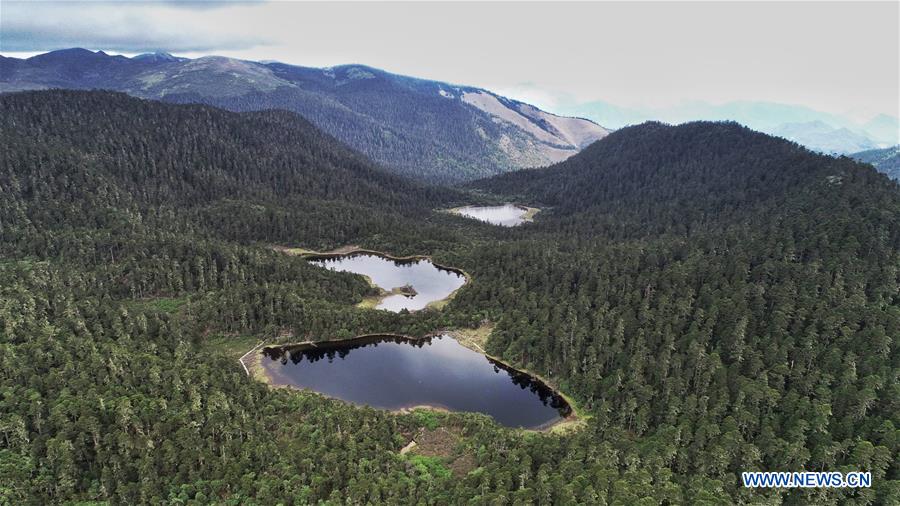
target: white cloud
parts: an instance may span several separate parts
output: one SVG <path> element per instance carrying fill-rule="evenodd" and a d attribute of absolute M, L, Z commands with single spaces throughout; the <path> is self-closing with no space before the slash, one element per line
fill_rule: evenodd
<path fill-rule="evenodd" d="M 128 2 L 117 4 L 102 2 L 25 2 L 4 0 L 2 4 L 3 15 L 0 19 L 0 50 L 7 52 L 33 52 L 72 47 L 82 47 L 127 52 L 139 52 L 156 49 L 176 52 L 193 51 L 230 51 L 264 46 L 272 41 L 255 26 L 238 24 L 233 21 L 259 6 L 242 3 L 202 3 L 209 8 L 201 9 L 197 3 L 187 7 L 176 2 L 151 3 L 147 2 Z"/>
<path fill-rule="evenodd" d="M 561 102 L 601 100 L 629 107 L 667 107 L 690 101 L 717 103 L 746 100 L 801 104 L 822 111 L 868 117 L 878 112 L 898 116 L 898 89 L 900 82 L 900 3 L 805 2 L 801 3 L 642 2 L 632 3 L 475 3 L 279 2 L 227 4 L 201 10 L 167 3 L 22 3 L 2 0 L 0 52 L 35 51 L 74 46 L 126 52 L 160 49 L 192 57 L 212 53 L 251 59 L 271 59 L 307 66 L 364 63 L 398 73 L 489 88 L 548 107 Z"/>

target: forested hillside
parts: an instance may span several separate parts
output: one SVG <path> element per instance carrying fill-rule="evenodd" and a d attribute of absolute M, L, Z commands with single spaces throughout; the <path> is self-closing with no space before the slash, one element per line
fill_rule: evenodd
<path fill-rule="evenodd" d="M 900 355 L 895 342 L 900 333 L 900 189 L 883 175 L 848 158 L 832 159 L 730 123 L 697 123 L 674 127 L 651 123 L 618 131 L 556 167 L 495 177 L 474 186 L 553 208 L 522 241 L 484 249 L 480 261 L 502 267 L 504 284 L 518 287 L 515 294 L 490 288 L 491 283 L 473 286 L 458 303 L 493 308 L 501 315 L 491 343 L 493 351 L 559 378 L 595 409 L 601 426 L 634 440 L 679 474 L 716 476 L 728 483 L 728 476 L 742 469 L 870 469 L 882 482 L 879 503 L 897 502 Z M 826 503 L 834 499 L 812 493 L 790 501 Z"/>
<path fill-rule="evenodd" d="M 98 500 L 112 503 L 401 504 L 729 504 L 736 503 L 893 504 L 899 500 L 900 352 L 900 189 L 866 164 L 824 157 L 732 124 L 644 125 L 617 132 L 562 165 L 478 182 L 477 189 L 544 208 L 533 224 L 505 229 L 433 211 L 477 197 L 398 180 L 289 112 L 231 113 L 207 107 L 155 103 L 112 93 L 45 91 L 0 96 L 0 503 L 35 505 Z M 488 351 L 545 377 L 577 401 L 585 427 L 566 435 L 505 430 L 483 415 L 415 412 L 403 415 L 352 406 L 308 393 L 269 388 L 247 377 L 235 358 L 259 342 L 335 339 L 376 331 L 420 335 L 442 328 L 474 327 L 493 324 Z M 443 310 L 396 314 L 355 307 L 372 290 L 361 277 L 328 271 L 270 249 L 274 243 L 324 249 L 352 243 L 397 254 L 433 254 L 436 262 L 464 269 L 472 278 Z M 873 489 L 765 491 L 740 488 L 740 470 L 871 470 Z M 442 431 L 453 443 L 416 459 L 398 453 L 414 435 Z"/>
<path fill-rule="evenodd" d="M 50 88 L 118 90 L 139 97 L 182 103 L 203 103 L 237 111 L 281 109 L 299 113 L 320 128 L 394 171 L 421 180 L 446 183 L 469 180 L 516 169 L 543 166 L 567 158 L 586 145 L 606 135 L 608 131 L 590 120 L 557 116 L 482 89 L 398 75 L 362 65 L 344 65 L 326 68 L 310 68 L 274 62 L 256 62 L 213 56 L 191 59 L 164 54 L 147 54 L 129 58 L 76 48 L 53 51 L 25 59 L 0 57 L 0 92 Z"/>

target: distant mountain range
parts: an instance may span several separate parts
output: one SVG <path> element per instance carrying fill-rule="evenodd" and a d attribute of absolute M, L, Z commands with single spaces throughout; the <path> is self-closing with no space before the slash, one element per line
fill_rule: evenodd
<path fill-rule="evenodd" d="M 872 164 L 876 169 L 886 174 L 893 179 L 900 181 L 900 145 L 888 148 L 869 150 L 852 154 L 851 157 L 859 161 Z"/>
<path fill-rule="evenodd" d="M 143 54 L 131 58 L 75 48 L 50 52 L 25 59 L 0 57 L 0 92 L 53 88 L 117 90 L 140 97 L 179 103 L 204 103 L 236 111 L 246 111 L 277 108 L 297 112 L 328 133 L 398 173 L 433 182 L 457 182 L 523 168 L 548 165 L 566 159 L 594 141 L 606 136 L 610 132 L 593 121 L 555 115 L 518 101 L 502 97 L 487 90 L 403 76 L 362 65 L 346 65 L 329 68 L 309 68 L 274 62 L 255 62 L 215 56 L 187 59 L 164 53 Z"/>
<path fill-rule="evenodd" d="M 676 124 L 699 120 L 718 121 L 728 120 L 738 122 L 755 130 L 785 138 L 803 145 L 813 150 L 829 154 L 850 154 L 858 151 L 894 145 L 900 142 L 900 122 L 898 118 L 882 114 L 865 123 L 857 123 L 839 115 L 822 112 L 803 106 L 755 101 L 737 101 L 720 104 L 711 104 L 703 102 L 687 102 L 677 106 L 661 108 L 635 108 L 623 107 L 601 101 L 581 103 L 564 101 L 556 108 L 557 112 L 591 118 L 602 118 L 606 127 L 617 128 L 653 120 Z"/>
<path fill-rule="evenodd" d="M 783 124 L 772 130 L 771 134 L 791 140 L 816 151 L 827 153 L 843 154 L 878 148 L 878 144 L 864 135 L 843 127 L 835 128 L 822 121 L 817 120 L 811 122 Z"/>
<path fill-rule="evenodd" d="M 858 203 L 853 201 L 866 193 L 861 187 L 878 188 L 878 195 L 898 203 L 897 187 L 871 168 L 844 157 L 834 157 L 813 153 L 793 143 L 752 130 L 735 122 L 713 122 L 697 121 L 674 126 L 657 122 L 648 122 L 620 129 L 571 158 L 547 168 L 504 174 L 466 184 L 470 188 L 553 209 L 554 227 L 594 232 L 615 225 L 617 234 L 641 237 L 678 230 L 693 234 L 708 230 L 718 233 L 732 223 L 764 228 L 771 222 L 789 222 L 789 219 L 771 219 L 778 215 L 804 218 L 813 227 L 833 216 L 843 216 Z M 800 234 L 811 232 L 797 223 L 789 223 Z M 886 159 L 885 153 L 872 153 L 869 161 Z M 892 157 L 896 164 L 897 147 Z M 793 207 L 804 200 L 803 207 Z"/>

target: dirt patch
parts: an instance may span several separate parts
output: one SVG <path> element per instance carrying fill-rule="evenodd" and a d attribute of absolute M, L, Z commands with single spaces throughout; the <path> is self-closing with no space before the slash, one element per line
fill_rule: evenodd
<path fill-rule="evenodd" d="M 465 441 L 459 433 L 457 429 L 444 427 L 433 429 L 422 429 L 400 453 L 410 453 L 426 457 L 437 458 L 444 462 L 455 477 L 463 477 L 476 467 L 474 453 L 466 447 Z"/>
<path fill-rule="evenodd" d="M 415 452 L 418 454 L 431 457 L 444 457 L 453 456 L 456 452 L 461 439 L 459 435 L 444 427 L 441 427 L 433 430 L 425 429 L 420 432 L 415 439 L 417 444 Z"/>
<path fill-rule="evenodd" d="M 474 455 L 469 453 L 460 456 L 449 463 L 449 467 L 454 476 L 458 478 L 463 477 L 476 468 L 476 461 Z"/>

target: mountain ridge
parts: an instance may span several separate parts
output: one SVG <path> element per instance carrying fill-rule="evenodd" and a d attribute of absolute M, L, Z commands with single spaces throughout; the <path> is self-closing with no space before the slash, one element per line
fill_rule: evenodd
<path fill-rule="evenodd" d="M 861 162 L 870 164 L 893 179 L 900 181 L 900 145 L 882 149 L 873 149 L 854 153 L 848 156 L 854 159 Z"/>
<path fill-rule="evenodd" d="M 677 229 L 694 227 L 709 228 L 723 227 L 728 220 L 757 207 L 773 208 L 772 199 L 787 201 L 791 193 L 812 191 L 822 186 L 839 186 L 851 178 L 888 178 L 871 167 L 844 157 L 838 158 L 813 152 L 793 142 L 756 131 L 735 122 L 717 122 L 697 121 L 673 126 L 659 122 L 648 122 L 618 130 L 569 159 L 549 167 L 500 175 L 469 183 L 467 187 L 501 195 L 505 198 L 553 208 L 555 214 L 575 221 L 587 214 L 602 214 L 630 234 L 642 235 L 653 232 L 643 226 L 655 216 L 673 213 L 669 225 Z M 655 188 L 654 207 L 647 208 L 648 188 Z M 754 151 L 754 159 L 747 160 L 742 151 Z M 655 146 L 653 150 L 639 149 L 647 145 Z"/>
<path fill-rule="evenodd" d="M 47 88 L 102 89 L 125 92 L 135 96 L 175 102 L 197 102 L 237 111 L 279 108 L 299 113 L 326 132 L 400 174 L 434 182 L 456 182 L 518 169 L 549 165 L 577 153 L 582 147 L 608 134 L 608 130 L 588 119 L 559 116 L 480 88 L 400 75 L 360 64 L 315 68 L 272 62 L 266 63 L 216 56 L 187 59 L 158 53 L 144 54 L 131 58 L 77 48 L 48 52 L 26 59 L 4 58 L 0 63 L 0 92 Z"/>

